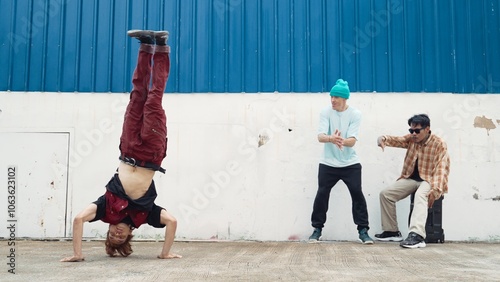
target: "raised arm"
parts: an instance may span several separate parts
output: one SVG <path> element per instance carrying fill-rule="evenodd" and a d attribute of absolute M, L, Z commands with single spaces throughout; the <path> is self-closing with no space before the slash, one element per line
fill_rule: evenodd
<path fill-rule="evenodd" d="M 160 215 L 161 219 L 160 220 L 162 224 L 166 225 L 164 242 L 161 254 L 157 257 L 161 259 L 181 258 L 183 256 L 169 252 L 173 244 L 175 236 L 177 225 L 177 220 L 173 216 L 163 209 Z"/>
<path fill-rule="evenodd" d="M 386 146 L 390 147 L 407 148 L 408 148 L 411 138 L 411 134 L 407 134 L 407 135 L 399 137 L 395 136 L 391 136 L 385 135 L 379 136 L 377 140 L 377 145 L 382 148 L 382 152 Z"/>
<path fill-rule="evenodd" d="M 74 253 L 73 256 L 61 259 L 61 262 L 76 262 L 83 261 L 84 257 L 82 253 L 82 246 L 83 226 L 84 222 L 87 222 L 95 218 L 97 209 L 97 205 L 93 203 L 88 206 L 75 217 L 73 223 L 73 249 Z"/>

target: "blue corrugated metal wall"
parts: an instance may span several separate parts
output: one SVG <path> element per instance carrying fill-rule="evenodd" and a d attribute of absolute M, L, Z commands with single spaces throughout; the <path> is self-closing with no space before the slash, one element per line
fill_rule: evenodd
<path fill-rule="evenodd" d="M 0 90 L 27 91 L 128 92 L 131 86 L 130 79 L 136 61 L 137 43 L 126 37 L 126 29 L 167 29 L 171 35 L 169 43 L 172 47 L 172 71 L 166 92 L 327 92 L 338 77 L 348 80 L 353 91 L 404 92 L 443 92 L 466 93 L 500 92 L 500 0 L 250 0 L 26 0 L 0 0 Z"/>

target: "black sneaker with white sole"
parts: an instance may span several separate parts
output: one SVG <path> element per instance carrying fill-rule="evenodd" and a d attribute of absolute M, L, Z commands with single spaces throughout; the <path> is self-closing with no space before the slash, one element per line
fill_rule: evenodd
<path fill-rule="evenodd" d="M 366 228 L 364 228 L 358 231 L 359 235 L 359 241 L 363 244 L 374 244 L 374 242 L 372 238 L 368 235 L 368 229 Z"/>
<path fill-rule="evenodd" d="M 403 240 L 403 238 L 400 232 L 398 231 L 384 231 L 380 234 L 376 234 L 375 237 L 375 239 L 381 241 L 390 241 L 399 242 Z"/>
<path fill-rule="evenodd" d="M 128 36 L 133 38 L 137 38 L 142 44 L 147 44 L 166 45 L 166 41 L 167 41 L 169 36 L 169 32 L 167 31 L 162 31 L 142 30 L 129 30 L 127 33 Z"/>
<path fill-rule="evenodd" d="M 128 36 L 139 40 L 141 44 L 155 44 L 155 36 L 154 31 L 150 30 L 129 30 L 127 33 Z"/>
<path fill-rule="evenodd" d="M 425 239 L 420 235 L 416 233 L 412 232 L 410 232 L 408 236 L 405 240 L 400 243 L 400 246 L 406 248 L 422 248 L 426 247 Z"/>
<path fill-rule="evenodd" d="M 321 238 L 322 233 L 322 229 L 320 228 L 315 228 L 312 234 L 309 238 L 309 242 L 311 243 L 318 242 Z"/>

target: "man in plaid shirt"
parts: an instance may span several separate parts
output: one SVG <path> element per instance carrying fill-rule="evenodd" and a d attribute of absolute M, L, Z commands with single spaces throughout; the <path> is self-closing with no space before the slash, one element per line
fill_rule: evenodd
<path fill-rule="evenodd" d="M 421 248 L 426 246 L 425 241 L 426 233 L 425 226 L 428 214 L 428 208 L 448 190 L 448 176 L 450 168 L 450 161 L 446 143 L 439 137 L 431 133 L 429 116 L 423 114 L 412 116 L 408 121 L 410 134 L 401 137 L 393 136 L 380 136 L 377 141 L 382 150 L 387 146 L 407 149 L 401 176 L 395 183 L 380 192 L 381 218 L 383 233 L 375 235 L 376 239 L 382 241 L 402 241 L 399 246 L 407 248 Z M 414 207 L 410 219 L 409 236 L 403 241 L 397 225 L 396 202 L 405 198 L 415 192 Z"/>

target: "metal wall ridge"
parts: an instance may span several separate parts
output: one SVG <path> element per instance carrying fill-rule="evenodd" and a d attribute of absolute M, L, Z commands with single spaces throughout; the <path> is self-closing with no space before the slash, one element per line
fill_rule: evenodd
<path fill-rule="evenodd" d="M 131 78 L 135 65 L 139 44 L 125 35 L 128 29 L 170 30 L 172 68 L 166 91 L 172 93 L 187 93 L 328 92 L 338 77 L 347 80 L 352 91 L 371 92 L 500 93 L 500 0 L 405 0 L 151 0 L 90 0 L 86 1 L 68 0 L 0 0 L 0 91 L 95 92 L 128 92 L 131 88 Z"/>

